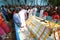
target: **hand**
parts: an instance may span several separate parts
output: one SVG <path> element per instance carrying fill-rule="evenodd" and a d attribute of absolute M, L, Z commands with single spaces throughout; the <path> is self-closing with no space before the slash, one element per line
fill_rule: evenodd
<path fill-rule="evenodd" d="M 21 26 L 22 29 L 24 26 Z"/>

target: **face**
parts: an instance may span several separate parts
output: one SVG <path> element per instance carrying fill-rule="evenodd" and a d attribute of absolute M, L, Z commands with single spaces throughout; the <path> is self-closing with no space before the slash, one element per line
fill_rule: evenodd
<path fill-rule="evenodd" d="M 2 16 L 2 13 L 0 11 L 0 16 Z"/>
<path fill-rule="evenodd" d="M 0 12 L 0 19 L 2 19 L 2 16 Z"/>

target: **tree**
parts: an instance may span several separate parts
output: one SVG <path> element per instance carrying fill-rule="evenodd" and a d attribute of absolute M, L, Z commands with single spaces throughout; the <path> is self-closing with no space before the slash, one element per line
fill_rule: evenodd
<path fill-rule="evenodd" d="M 60 0 L 48 0 L 48 3 L 54 6 L 59 6 L 60 4 Z"/>
<path fill-rule="evenodd" d="M 6 2 L 8 0 L 3 0 Z"/>

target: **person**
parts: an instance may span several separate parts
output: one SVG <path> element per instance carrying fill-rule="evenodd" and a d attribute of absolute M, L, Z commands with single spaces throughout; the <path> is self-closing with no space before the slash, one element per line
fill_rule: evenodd
<path fill-rule="evenodd" d="M 0 35 L 1 39 L 0 40 L 5 40 L 6 34 L 5 32 L 1 27 L 0 25 Z"/>
<path fill-rule="evenodd" d="M 54 8 L 51 8 L 51 6 L 49 11 L 48 9 L 48 15 L 51 16 L 53 15 Z"/>
<path fill-rule="evenodd" d="M 14 10 L 13 13 L 13 17 L 14 23 L 15 23 L 19 26 L 17 27 L 21 27 L 20 17 L 19 17 L 18 13 L 19 11 L 18 10 Z"/>
<path fill-rule="evenodd" d="M 43 13 L 44 11 L 43 6 L 40 11 L 40 16 L 38 17 L 42 18 L 43 17 Z"/>
<path fill-rule="evenodd" d="M 46 10 L 43 15 L 46 16 L 48 16 L 48 12 Z"/>
<path fill-rule="evenodd" d="M 55 12 L 53 16 L 52 14 L 52 20 L 56 22 L 59 20 L 59 16 L 57 12 Z"/>
<path fill-rule="evenodd" d="M 25 15 L 27 11 L 26 11 L 24 7 L 21 7 L 23 8 L 19 11 L 18 15 L 20 16 L 21 21 L 21 25 L 22 29 L 24 27 L 26 27 L 25 19 Z"/>
<path fill-rule="evenodd" d="M 30 7 L 27 12 L 29 13 L 28 19 L 30 16 L 32 16 L 32 12 L 33 12 L 32 8 Z"/>
<path fill-rule="evenodd" d="M 29 16 L 28 10 L 28 6 L 25 7 L 26 12 L 25 16 L 25 20 L 27 20 Z"/>
<path fill-rule="evenodd" d="M 10 20 L 11 18 L 12 20 L 12 12 L 9 8 L 7 12 Z"/>
<path fill-rule="evenodd" d="M 48 12 L 46 10 L 43 14 L 43 19 L 47 19 L 45 18 L 48 16 Z"/>
<path fill-rule="evenodd" d="M 4 7 L 6 6 L 2 6 L 2 12 L 5 17 L 8 22 L 9 20 L 9 19 L 6 8 Z"/>
<path fill-rule="evenodd" d="M 4 30 L 6 34 L 10 33 L 11 31 L 9 27 L 5 21 L 4 20 L 1 13 L 0 14 L 0 27 L 4 29 L 2 30 Z"/>
<path fill-rule="evenodd" d="M 33 16 L 36 16 L 37 11 L 37 7 L 35 6 L 33 9 Z"/>

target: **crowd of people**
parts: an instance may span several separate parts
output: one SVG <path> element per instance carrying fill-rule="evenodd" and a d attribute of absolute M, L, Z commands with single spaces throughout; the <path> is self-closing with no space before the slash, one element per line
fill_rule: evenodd
<path fill-rule="evenodd" d="M 8 21 L 13 20 L 11 21 L 15 23 L 20 27 L 26 27 L 26 23 L 25 22 L 28 18 L 32 16 L 36 16 L 37 13 L 40 13 L 38 14 L 40 18 L 42 18 L 46 20 L 49 15 L 51 17 L 51 21 L 58 22 L 56 21 L 60 22 L 60 8 L 56 6 L 57 7 L 46 6 L 42 7 L 44 6 L 32 6 L 34 7 L 30 6 L 13 6 L 15 7 L 8 5 L 4 5 L 6 6 L 2 6 L 0 10 L 0 31 L 1 29 L 0 33 L 0 37 L 4 38 L 3 37 L 3 33 L 2 35 L 3 32 L 4 34 L 5 35 L 11 31 L 9 27 L 5 21 Z M 13 23 L 13 25 L 14 25 L 14 24 Z M 2 30 L 3 30 L 3 31 L 2 32 Z"/>

